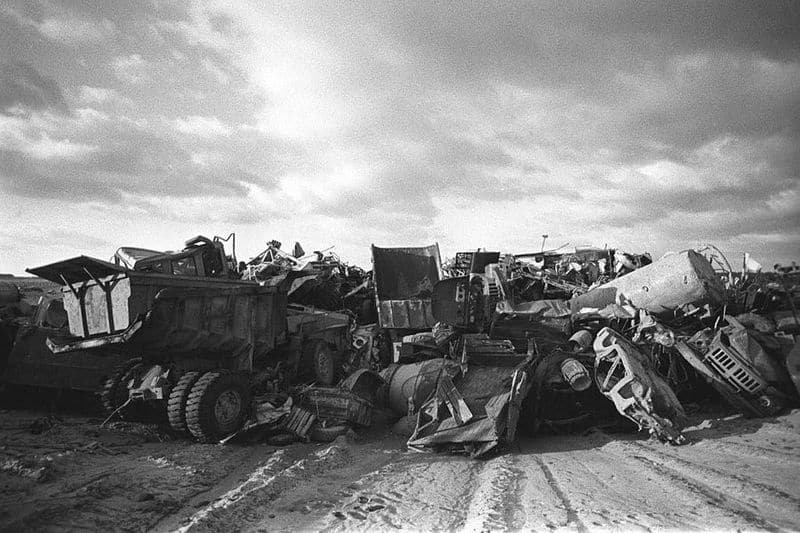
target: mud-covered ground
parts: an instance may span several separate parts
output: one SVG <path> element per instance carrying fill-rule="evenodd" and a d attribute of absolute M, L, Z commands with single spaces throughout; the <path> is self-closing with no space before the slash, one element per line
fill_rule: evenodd
<path fill-rule="evenodd" d="M 522 438 L 516 450 L 485 460 L 405 451 L 403 440 L 381 427 L 328 444 L 297 444 L 285 447 L 265 445 L 203 445 L 176 438 L 155 426 L 117 422 L 100 429 L 101 415 L 83 414 L 56 402 L 56 406 L 24 410 L 17 407 L 0 409 L 0 528 L 10 531 L 31 530 L 279 531 L 318 530 L 495 530 L 499 529 L 642 530 L 684 529 L 745 530 L 800 530 L 800 409 L 776 418 L 754 420 L 709 413 L 695 415 L 690 444 L 674 447 L 651 441 L 641 434 L 611 434 L 592 429 L 586 434 Z"/>

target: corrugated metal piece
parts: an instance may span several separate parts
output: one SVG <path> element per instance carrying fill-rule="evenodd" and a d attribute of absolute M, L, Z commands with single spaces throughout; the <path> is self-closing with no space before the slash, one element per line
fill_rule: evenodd
<path fill-rule="evenodd" d="M 428 299 L 417 299 L 415 300 L 396 300 L 378 301 L 378 307 L 379 323 L 382 328 L 399 329 L 430 329 L 435 325 L 436 321 L 433 315 L 431 301 Z"/>

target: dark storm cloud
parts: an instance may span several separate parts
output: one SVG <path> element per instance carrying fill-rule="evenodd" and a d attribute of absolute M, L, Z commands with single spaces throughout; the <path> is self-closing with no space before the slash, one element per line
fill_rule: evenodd
<path fill-rule="evenodd" d="M 246 197 L 248 184 L 256 184 L 268 189 L 276 184 L 270 176 L 258 176 L 242 164 L 246 159 L 224 157 L 206 165 L 199 165 L 192 160 L 192 154 L 175 135 L 160 134 L 124 121 L 118 122 L 106 121 L 95 125 L 89 136 L 99 145 L 74 157 L 54 157 L 38 158 L 18 150 L 3 150 L 2 159 L 5 163 L 0 170 L 0 188 L 11 194 L 39 198 L 61 198 L 85 201 L 97 200 L 118 202 L 127 197 L 186 198 L 213 195 L 223 198 Z"/>
<path fill-rule="evenodd" d="M 391 8 L 393 12 L 371 17 L 396 44 L 409 54 L 429 79 L 442 85 L 455 83 L 467 94 L 486 94 L 490 85 L 500 83 L 560 95 L 554 113 L 563 113 L 563 128 L 551 123 L 529 133 L 520 146 L 542 145 L 566 161 L 585 164 L 595 162 L 598 148 L 610 151 L 605 161 L 627 166 L 667 159 L 702 168 L 706 164 L 695 152 L 707 143 L 726 136 L 755 141 L 777 135 L 785 147 L 760 163 L 768 169 L 756 176 L 741 175 L 742 183 L 702 190 L 689 187 L 663 191 L 649 188 L 639 196 L 620 190 L 621 213 L 617 221 L 622 226 L 644 218 L 655 221 L 676 212 L 702 213 L 723 210 L 746 212 L 782 191 L 796 190 L 797 162 L 783 166 L 775 159 L 800 151 L 800 91 L 800 22 L 798 4 L 783 3 L 591 4 L 566 2 L 546 5 L 526 3 L 496 7 L 480 3 L 464 10 L 445 4 L 427 4 L 409 9 L 406 3 Z M 788 220 L 784 213 L 766 211 L 753 221 L 753 227 L 796 228 L 796 218 Z M 509 190 L 520 190 L 520 199 L 537 193 L 520 182 Z M 481 195 L 481 188 L 461 187 L 453 193 Z M 568 176 L 565 187 L 575 191 L 581 180 Z M 572 124 L 575 108 L 589 110 Z M 523 136 L 518 123 L 507 134 Z M 553 180 L 551 192 L 558 192 L 560 180 Z M 593 186 L 608 187 L 599 180 Z M 493 180 L 483 179 L 491 187 Z"/>
<path fill-rule="evenodd" d="M 358 47 L 364 44 L 342 33 L 362 16 L 378 27 L 385 41 L 399 48 L 415 73 L 399 83 L 403 91 L 394 98 L 412 100 L 433 85 L 455 86 L 463 94 L 481 94 L 492 84 L 502 83 L 549 90 L 602 108 L 595 145 L 616 149 L 624 162 L 664 156 L 674 159 L 724 133 L 761 136 L 781 131 L 797 132 L 797 117 L 800 113 L 797 78 L 787 80 L 758 61 L 763 59 L 777 63 L 776 67 L 796 66 L 800 50 L 800 8 L 791 3 L 716 3 L 708 2 L 587 4 L 583 2 L 472 4 L 402 2 L 341 11 L 313 18 L 316 38 L 322 38 L 355 66 L 352 79 L 374 88 L 396 81 L 380 57 Z M 680 69 L 676 63 L 696 57 L 707 60 L 696 69 Z M 655 142 L 668 145 L 657 148 L 649 146 Z"/>
<path fill-rule="evenodd" d="M 789 75 L 774 71 L 784 66 L 771 66 L 760 64 L 758 56 L 728 56 L 703 60 L 698 66 L 688 67 L 684 74 L 668 71 L 665 79 L 673 79 L 675 83 L 657 98 L 648 98 L 634 106 L 630 113 L 624 114 L 618 130 L 631 132 L 633 138 L 655 140 L 675 149 L 684 156 L 700 146 L 724 135 L 759 138 L 775 135 L 786 135 L 797 139 L 800 132 L 800 93 L 795 89 L 800 79 L 800 65 L 795 64 Z M 626 148 L 646 153 L 646 148 L 632 141 Z"/>
<path fill-rule="evenodd" d="M 11 114 L 13 108 L 20 107 L 25 111 L 36 110 L 48 110 L 64 114 L 68 114 L 69 110 L 60 87 L 53 79 L 43 75 L 30 65 L 22 62 L 13 61 L 0 64 L 0 112 L 7 115 Z"/>
<path fill-rule="evenodd" d="M 0 154 L 4 162 L 0 175 L 0 188 L 7 193 L 31 198 L 118 202 L 129 196 L 139 197 L 143 196 L 185 198 L 214 194 L 221 197 L 244 196 L 247 190 L 239 181 L 254 181 L 253 176 L 235 167 L 222 167 L 209 171 L 192 168 L 178 153 L 175 159 L 164 158 L 164 152 L 152 154 L 161 157 L 158 164 L 143 161 L 137 151 L 129 152 L 104 151 L 89 159 L 63 160 L 38 160 L 19 152 L 2 150 Z"/>
<path fill-rule="evenodd" d="M 410 2 L 371 4 L 359 13 L 380 26 L 387 37 L 402 45 L 407 52 L 426 61 L 426 66 L 442 70 L 447 79 L 488 80 L 494 75 L 502 79 L 597 93 L 596 81 L 609 82 L 609 71 L 641 71 L 650 66 L 659 68 L 672 56 L 704 51 L 743 54 L 753 53 L 779 61 L 795 61 L 800 48 L 800 9 L 792 2 L 748 2 L 592 3 L 567 1 L 547 3 L 517 2 L 490 3 Z"/>
<path fill-rule="evenodd" d="M 0 188 L 7 194 L 32 198 L 59 198 L 67 200 L 110 200 L 115 201 L 121 199 L 120 191 L 102 177 L 90 174 L 83 174 L 83 169 L 75 166 L 37 161 L 18 151 L 2 150 L 0 156 L 4 163 L 0 171 Z"/>
<path fill-rule="evenodd" d="M 750 212 L 755 208 L 764 208 L 769 200 L 778 196 L 783 192 L 800 192 L 800 183 L 790 179 L 775 182 L 753 179 L 734 185 L 725 185 L 704 189 L 697 188 L 688 183 L 683 187 L 665 189 L 649 188 L 645 191 L 631 194 L 628 203 L 635 208 L 631 211 L 640 217 L 655 221 L 667 216 L 684 213 L 689 214 L 708 214 L 718 212 L 745 213 Z M 796 216 L 800 209 L 799 205 L 790 212 L 773 213 L 775 217 Z"/>

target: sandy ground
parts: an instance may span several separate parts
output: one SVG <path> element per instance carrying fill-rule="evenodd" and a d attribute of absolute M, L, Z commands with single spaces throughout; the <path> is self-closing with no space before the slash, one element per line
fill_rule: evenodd
<path fill-rule="evenodd" d="M 696 415 L 690 444 L 676 448 L 649 440 L 638 434 L 610 434 L 595 430 L 579 435 L 522 438 L 516 450 L 485 460 L 405 451 L 403 440 L 379 428 L 353 438 L 342 437 L 332 444 L 297 444 L 281 448 L 267 445 L 203 445 L 175 438 L 155 426 L 120 422 L 100 429 L 101 417 L 59 411 L 9 409 L 0 411 L 0 527 L 6 531 L 35 530 L 273 531 L 420 530 L 659 530 L 670 529 L 759 530 L 799 530 L 800 521 L 800 410 L 768 419 Z"/>

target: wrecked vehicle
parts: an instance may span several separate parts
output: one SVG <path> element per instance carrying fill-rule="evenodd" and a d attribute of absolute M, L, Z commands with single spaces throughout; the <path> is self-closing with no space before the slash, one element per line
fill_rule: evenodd
<path fill-rule="evenodd" d="M 216 237 L 212 240 L 202 236 L 198 236 L 187 241 L 184 249 L 180 252 L 160 252 L 141 248 L 127 247 L 121 247 L 115 253 L 113 259 L 114 264 L 130 270 L 185 276 L 238 279 L 239 275 L 237 268 L 235 253 L 235 237 L 232 233 L 230 237 L 234 238 L 234 253 L 230 256 L 226 255 L 223 244 L 224 239 Z"/>
<path fill-rule="evenodd" d="M 83 256 L 28 271 L 61 285 L 67 327 L 46 336 L 55 358 L 78 352 L 120 358 L 123 362 L 105 382 L 102 398 L 109 415 L 134 413 L 135 404 L 149 405 L 165 415 L 173 429 L 206 441 L 267 437 L 271 443 L 332 439 L 354 428 L 370 425 L 373 407 L 382 405 L 399 418 L 392 430 L 406 437 L 409 450 L 446 451 L 480 457 L 511 444 L 519 428 L 561 433 L 608 422 L 630 429 L 630 421 L 662 441 L 684 443 L 685 405 L 717 399 L 714 390 L 737 410 L 761 417 L 797 403 L 800 380 L 800 352 L 793 348 L 800 329 L 794 301 L 798 292 L 781 278 L 768 280 L 754 267 L 741 277 L 718 269 L 728 261 L 711 260 L 693 249 L 657 259 L 613 249 L 588 248 L 515 255 L 479 249 L 460 253 L 443 268 L 438 246 L 383 248 L 372 245 L 373 272 L 347 266 L 331 253 L 284 252 L 276 241 L 246 265 L 225 253 L 222 240 L 196 237 L 180 252 L 161 253 L 137 248 L 119 248 L 112 263 Z"/>
<path fill-rule="evenodd" d="M 7 356 L 2 381 L 7 384 L 95 392 L 100 391 L 106 379 L 123 360 L 124 356 L 119 355 L 106 357 L 84 351 L 71 352 L 67 357 L 54 354 L 48 347 L 46 342 L 48 337 L 66 334 L 67 317 L 61 296 L 49 294 L 41 297 L 33 315 L 20 322 L 13 338 L 13 344 Z"/>
<path fill-rule="evenodd" d="M 83 350 L 104 354 L 122 354 L 128 358 L 106 382 L 102 395 L 103 403 L 110 416 L 135 401 L 159 405 L 175 431 L 188 431 L 198 439 L 210 441 L 237 431 L 247 415 L 253 391 L 268 390 L 312 367 L 311 373 L 322 383 L 331 383 L 336 379 L 338 354 L 350 347 L 351 319 L 347 316 L 288 306 L 285 283 L 265 285 L 256 282 L 136 270 L 83 256 L 28 271 L 62 285 L 70 336 L 53 336 L 46 341 L 55 355 Z"/>
<path fill-rule="evenodd" d="M 685 425 L 686 417 L 683 407 L 668 384 L 655 371 L 652 364 L 633 344 L 618 333 L 606 327 L 599 331 L 594 342 L 594 349 L 596 353 L 595 370 L 595 378 L 598 387 L 603 394 L 613 401 L 619 412 L 636 423 L 640 429 L 646 429 L 657 438 L 677 444 L 685 443 L 685 438 L 679 430 Z"/>
<path fill-rule="evenodd" d="M 66 334 L 67 318 L 61 294 L 48 282 L 34 278 L 18 278 L 14 281 L 0 282 L 0 383 L 11 385 L 91 392 L 99 392 L 108 376 L 121 361 L 123 357 L 102 357 L 82 351 L 72 353 L 65 357 L 54 355 L 47 346 L 46 339 L 50 336 Z M 16 287 L 18 282 L 24 287 Z"/>
<path fill-rule="evenodd" d="M 727 402 L 749 416 L 771 416 L 779 412 L 784 405 L 793 402 L 792 395 L 800 391 L 791 389 L 792 378 L 789 374 L 792 368 L 790 357 L 785 357 L 786 366 L 779 364 L 783 351 L 788 350 L 790 346 L 783 348 L 778 341 L 773 342 L 771 348 L 778 351 L 777 355 L 769 355 L 756 338 L 758 332 L 751 332 L 731 316 L 726 316 L 727 326 L 722 327 L 714 334 L 706 328 L 687 339 L 676 340 L 675 348 L 685 360 L 711 384 Z M 763 337 L 762 342 L 769 344 Z"/>

